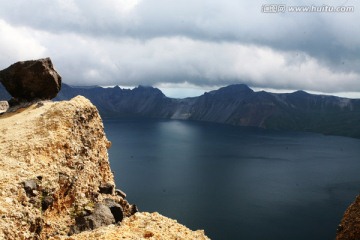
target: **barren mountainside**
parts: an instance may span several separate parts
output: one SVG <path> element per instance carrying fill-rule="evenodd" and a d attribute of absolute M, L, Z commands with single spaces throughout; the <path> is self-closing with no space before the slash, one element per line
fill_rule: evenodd
<path fill-rule="evenodd" d="M 158 88 L 140 86 L 131 90 L 118 87 L 111 88 L 91 87 L 86 88 L 80 87 L 73 87 L 63 84 L 62 89 L 59 93 L 57 99 L 62 100 L 69 99 L 79 94 L 88 97 L 98 108 L 103 117 L 120 116 L 124 117 L 128 116 L 206 121 L 242 126 L 248 126 L 280 130 L 307 131 L 333 135 L 347 136 L 360 138 L 360 100 L 321 95 L 310 94 L 303 91 L 297 91 L 292 93 L 280 94 L 271 93 L 263 91 L 255 92 L 247 86 L 243 84 L 232 85 L 208 92 L 198 97 L 179 99 L 166 97 Z"/>
<path fill-rule="evenodd" d="M 124 193 L 115 189 L 114 177 L 109 164 L 107 149 L 112 145 L 106 138 L 100 116 L 95 106 L 91 104 L 89 100 L 79 96 L 67 101 L 58 102 L 44 101 L 0 115 L 0 218 L 0 239 L 120 239 L 154 239 L 208 239 L 202 231 L 192 231 L 173 220 L 156 213 L 138 212 L 137 207 L 127 202 Z"/>

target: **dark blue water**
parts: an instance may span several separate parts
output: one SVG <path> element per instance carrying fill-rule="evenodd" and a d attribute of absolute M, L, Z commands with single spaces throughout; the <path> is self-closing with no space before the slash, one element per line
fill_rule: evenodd
<path fill-rule="evenodd" d="M 211 239 L 296 239 L 334 239 L 337 226 L 345 210 L 359 192 L 360 186 L 360 140 L 342 137 L 326 136 L 318 134 L 269 131 L 206 123 L 164 120 L 112 119 L 104 119 L 106 135 L 113 143 L 109 152 L 112 169 L 115 173 L 117 187 L 125 191 L 128 195 L 129 202 L 137 204 L 141 211 L 157 212 L 177 220 L 192 229 L 203 229 Z"/>

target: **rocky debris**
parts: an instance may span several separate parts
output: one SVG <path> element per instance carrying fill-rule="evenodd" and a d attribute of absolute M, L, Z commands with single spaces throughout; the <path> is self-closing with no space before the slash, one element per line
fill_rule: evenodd
<path fill-rule="evenodd" d="M 173 221 L 170 225 L 166 225 L 169 220 L 162 216 L 149 217 L 146 213 L 138 214 L 138 217 L 147 216 L 139 222 L 137 218 L 130 217 L 138 211 L 137 206 L 129 204 L 123 197 L 115 193 L 114 177 L 109 164 L 107 150 L 110 144 L 105 135 L 103 125 L 97 110 L 85 97 L 76 97 L 70 101 L 64 102 L 56 102 L 44 101 L 42 107 L 34 104 L 17 111 L 0 115 L 0 214 L 0 240 L 22 239 L 119 239 L 119 236 L 131 239 L 133 228 L 140 232 L 136 239 L 153 234 L 153 238 L 162 235 L 158 239 L 207 239 L 203 232 L 194 232 Z M 113 193 L 100 193 L 99 183 L 106 183 L 112 187 L 105 187 Z M 67 237 L 73 227 L 76 233 L 83 229 L 91 230 Z M 102 231 L 111 231 L 105 234 L 115 234 L 113 238 L 101 237 Z M 175 237 L 177 236 L 188 236 L 188 238 Z M 158 226 L 166 226 L 161 230 Z M 149 221 L 149 227 L 145 227 Z"/>
<path fill-rule="evenodd" d="M 105 194 L 99 193 L 99 183 L 110 183 L 114 186 L 114 179 L 109 165 L 107 149 L 110 145 L 105 135 L 102 122 L 97 110 L 88 100 L 82 97 L 76 97 L 70 101 L 64 102 L 56 102 L 44 101 L 42 105 L 34 104 L 20 110 L 5 113 L 0 116 L 0 177 L 0 239 L 47 239 L 53 236 L 67 236 L 71 226 L 75 224 L 75 219 L 80 213 L 84 216 L 93 212 L 93 206 L 107 198 L 113 199 L 123 210 L 123 217 L 130 217 L 134 207 L 122 198 L 114 194 Z M 30 222 L 34 226 L 41 226 L 35 222 L 38 217 L 43 220 L 42 227 L 31 227 L 35 231 L 30 231 Z M 110 208 L 105 205 L 112 215 Z"/>
<path fill-rule="evenodd" d="M 26 191 L 27 196 L 33 196 L 37 195 L 35 191 L 36 191 L 38 186 L 37 181 L 38 180 L 31 179 L 29 180 L 27 180 L 23 182 L 25 193 Z"/>
<path fill-rule="evenodd" d="M 41 232 L 43 227 L 44 221 L 41 217 L 37 217 L 34 222 L 30 223 L 30 229 L 29 227 L 30 232 L 34 233 L 38 236 Z"/>
<path fill-rule="evenodd" d="M 12 98 L 9 102 L 9 106 L 6 111 L 7 112 L 15 112 L 19 110 L 20 109 L 26 108 L 31 106 L 35 104 L 37 108 L 42 107 L 44 105 L 44 101 L 35 100 L 28 102 L 20 102 L 16 101 L 13 99 Z"/>
<path fill-rule="evenodd" d="M 130 210 L 131 215 L 135 214 L 135 213 L 139 212 L 137 205 L 133 204 L 131 207 L 131 212 Z"/>
<path fill-rule="evenodd" d="M 96 203 L 94 209 L 90 210 L 89 208 L 85 208 L 84 211 L 79 214 L 75 219 L 75 224 L 70 228 L 69 235 L 71 235 L 85 231 L 92 230 L 102 226 L 105 226 L 111 224 L 120 222 L 123 220 L 124 216 L 123 210 L 120 204 L 113 199 L 107 198 L 101 203 Z"/>
<path fill-rule="evenodd" d="M 356 199 L 348 208 L 345 212 L 340 224 L 338 225 L 337 232 L 336 240 L 353 240 L 360 239 L 360 194 Z"/>
<path fill-rule="evenodd" d="M 0 113 L 6 112 L 8 110 L 9 106 L 8 102 L 6 101 L 0 101 Z"/>
<path fill-rule="evenodd" d="M 92 214 L 84 216 L 79 216 L 75 218 L 75 225 L 71 227 L 69 234 L 70 235 L 71 235 L 85 231 L 92 230 L 98 228 L 102 226 L 106 226 L 115 223 L 115 219 L 109 207 L 105 206 L 107 205 L 97 203 Z"/>
<path fill-rule="evenodd" d="M 126 193 L 119 189 L 116 189 L 115 192 L 115 194 L 123 198 L 124 199 L 125 199 L 127 195 L 126 194 Z"/>
<path fill-rule="evenodd" d="M 110 199 L 108 198 L 104 200 L 104 204 L 109 208 L 114 217 L 116 223 L 121 222 L 123 220 L 124 214 L 123 215 L 123 210 L 120 204 L 116 203 L 113 199 Z"/>
<path fill-rule="evenodd" d="M 54 201 L 54 197 L 50 195 L 44 194 L 43 193 L 43 198 L 41 202 L 41 205 L 42 211 L 46 211 L 49 207 L 53 205 Z"/>
<path fill-rule="evenodd" d="M 100 185 L 99 188 L 99 192 L 105 194 L 113 194 L 114 189 L 114 185 L 110 183 L 104 183 Z"/>
<path fill-rule="evenodd" d="M 50 58 L 46 58 L 42 59 L 17 62 L 7 68 L 0 71 L 0 81 L 13 98 L 9 103 L 11 107 L 22 102 L 29 102 L 40 99 L 41 100 L 49 100 L 56 97 L 61 88 L 61 77 L 54 68 Z"/>
<path fill-rule="evenodd" d="M 54 199 L 53 192 L 47 188 L 43 188 L 41 182 L 43 178 L 42 176 L 38 176 L 34 179 L 25 180 L 25 181 L 20 184 L 22 184 L 25 191 L 26 195 L 28 198 L 28 203 L 30 203 L 35 207 L 40 207 L 43 212 L 53 205 L 54 201 Z M 23 204 L 25 204 L 23 200 Z"/>
<path fill-rule="evenodd" d="M 95 229 L 91 231 L 85 231 L 70 237 L 59 238 L 63 240 L 77 240 L 100 239 L 112 240 L 125 239 L 158 239 L 197 240 L 207 240 L 209 239 L 205 234 L 203 230 L 192 231 L 179 223 L 177 221 L 163 216 L 158 213 L 153 213 L 139 212 L 130 217 L 123 220 L 120 225 L 111 225 Z"/>

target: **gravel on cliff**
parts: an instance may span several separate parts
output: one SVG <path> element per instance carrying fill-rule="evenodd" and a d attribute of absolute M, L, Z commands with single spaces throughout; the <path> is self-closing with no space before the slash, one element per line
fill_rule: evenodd
<path fill-rule="evenodd" d="M 134 212 L 135 207 L 113 191 L 105 193 L 100 190 L 100 186 L 115 186 L 113 174 L 110 167 L 107 150 L 112 145 L 105 136 L 103 124 L 97 109 L 86 98 L 79 96 L 69 101 L 58 102 L 42 101 L 25 108 L 20 108 L 14 112 L 0 114 L 0 239 L 172 239 L 208 239 L 202 231 L 192 231 L 174 220 L 165 217 L 157 213 Z M 77 217 L 91 213 L 98 204 L 110 200 L 121 206 L 125 218 L 119 223 L 100 227 L 94 230 L 68 235 Z"/>

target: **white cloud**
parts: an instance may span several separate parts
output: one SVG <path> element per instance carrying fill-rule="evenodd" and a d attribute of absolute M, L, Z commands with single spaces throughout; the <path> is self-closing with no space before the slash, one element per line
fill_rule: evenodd
<path fill-rule="evenodd" d="M 210 42 L 181 37 L 164 37 L 147 40 L 140 40 L 131 38 L 111 39 L 99 39 L 71 34 L 52 34 L 40 32 L 41 44 L 47 46 L 47 55 L 52 56 L 66 83 L 78 85 L 123 85 L 127 86 L 146 85 L 182 84 L 186 83 L 201 87 L 222 86 L 237 83 L 245 83 L 254 87 L 267 87 L 281 89 L 298 89 L 328 92 L 349 91 L 360 90 L 360 75 L 354 72 L 346 72 L 331 70 L 328 66 L 323 64 L 315 58 L 303 52 L 285 51 L 277 51 L 266 46 L 241 44 L 234 42 Z"/>
<path fill-rule="evenodd" d="M 34 59 L 38 58 L 45 57 L 46 48 L 37 41 L 33 36 L 30 29 L 23 27 L 15 27 L 10 25 L 1 19 L 0 20 L 0 56 L 0 67 L 4 68 L 13 63 L 17 61 L 28 59 Z"/>
<path fill-rule="evenodd" d="M 328 13 L 298 13 L 266 14 L 261 12 L 261 6 L 268 3 L 263 1 L 214 0 L 184 1 L 166 0 L 105 0 L 101 2 L 93 0 L 75 0 L 35 1 L 18 0 L 3 2 L 0 11 L 0 37 L 1 49 L 0 64 L 5 67 L 18 60 L 49 56 L 53 59 L 55 65 L 66 82 L 77 85 L 123 85 L 134 86 L 140 84 L 161 86 L 168 84 L 175 87 L 188 82 L 192 87 L 210 88 L 241 82 L 254 87 L 284 89 L 300 89 L 326 92 L 351 91 L 360 91 L 360 31 L 355 31 L 360 15 L 360 11 L 342 14 Z M 310 1 L 287 1 L 287 5 L 315 4 Z M 352 0 L 343 4 L 355 6 L 359 3 Z M 338 1 L 328 0 L 326 4 L 337 5 Z"/>
<path fill-rule="evenodd" d="M 114 0 L 116 1 L 112 1 L 112 2 L 117 10 L 121 13 L 126 14 L 134 10 L 136 7 L 140 2 L 140 0 Z"/>

